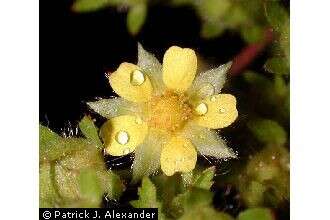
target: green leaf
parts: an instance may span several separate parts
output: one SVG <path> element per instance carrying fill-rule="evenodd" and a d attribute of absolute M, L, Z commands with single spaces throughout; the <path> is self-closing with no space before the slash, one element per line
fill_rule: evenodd
<path fill-rule="evenodd" d="M 42 125 L 39 125 L 39 148 L 40 152 L 42 152 L 46 151 L 49 146 L 52 145 L 57 144 L 61 139 L 61 137 L 54 132 L 53 132 L 48 128 Z"/>
<path fill-rule="evenodd" d="M 211 186 L 212 186 L 214 181 L 213 180 L 215 172 L 215 168 L 214 166 L 204 170 L 196 179 L 193 184 L 193 186 L 204 189 L 209 190 L 210 190 Z"/>
<path fill-rule="evenodd" d="M 289 18 L 288 14 L 285 9 L 281 6 L 279 1 L 265 1 L 265 12 L 267 19 L 270 24 L 278 33 L 282 26 L 283 25 L 284 25 Z"/>
<path fill-rule="evenodd" d="M 286 133 L 282 126 L 279 125 L 276 121 L 265 119 L 259 119 L 252 121 L 251 120 L 248 124 L 249 128 L 258 140 L 264 143 L 267 143 L 272 144 L 272 143 L 281 145 L 285 143 L 287 139 Z"/>
<path fill-rule="evenodd" d="M 103 188 L 104 186 L 104 192 L 107 193 L 107 198 L 109 198 L 115 200 L 119 200 L 119 199 L 124 191 L 125 189 L 125 187 L 122 181 L 119 176 L 112 172 L 108 171 L 104 171 L 100 173 L 98 173 L 98 174 L 102 183 Z"/>
<path fill-rule="evenodd" d="M 184 193 L 179 195 L 173 199 L 171 210 L 174 215 L 180 219 L 186 220 L 191 219 L 201 220 L 206 219 L 232 220 L 233 218 L 227 214 L 218 212 L 213 209 L 211 205 L 212 204 L 213 194 L 210 190 L 203 189 L 201 188 L 193 187 L 189 189 Z"/>
<path fill-rule="evenodd" d="M 119 4 L 120 2 L 120 0 L 76 0 L 73 5 L 72 7 L 73 11 L 78 12 L 91 12 L 111 6 L 115 6 Z"/>
<path fill-rule="evenodd" d="M 131 114 L 135 112 L 138 112 L 139 110 L 138 106 L 134 103 L 128 101 L 124 99 L 115 97 L 117 98 L 106 99 L 102 99 L 94 102 L 88 102 L 87 105 L 93 110 L 97 113 L 104 117 L 108 119 L 122 115 Z"/>
<path fill-rule="evenodd" d="M 132 6 L 129 10 L 127 16 L 127 27 L 129 31 L 132 35 L 136 35 L 140 30 L 144 23 L 147 15 L 147 8 L 146 4 L 139 4 Z"/>
<path fill-rule="evenodd" d="M 83 169 L 85 170 L 81 170 L 78 178 L 79 186 L 80 193 L 82 198 L 89 200 L 91 204 L 94 204 L 99 205 L 102 199 L 103 191 L 98 177 L 94 170 L 90 169 Z"/>
<path fill-rule="evenodd" d="M 40 208 L 48 208 L 55 207 L 56 203 L 56 201 L 58 198 L 56 191 L 53 184 L 51 174 L 52 176 L 51 169 L 51 164 L 49 163 L 44 163 L 40 165 L 39 172 L 39 204 Z"/>
<path fill-rule="evenodd" d="M 159 206 L 159 204 L 156 198 L 156 188 L 153 183 L 152 183 L 148 177 L 144 177 L 142 180 L 142 183 L 138 190 L 139 199 L 134 201 L 132 201 L 130 202 L 133 207 L 138 208 L 158 208 Z"/>
<path fill-rule="evenodd" d="M 165 219 L 165 218 L 161 211 L 161 203 L 157 201 L 156 188 L 154 184 L 152 183 L 148 177 L 144 177 L 142 180 L 142 183 L 138 190 L 139 199 L 130 202 L 131 205 L 136 208 L 158 208 L 158 218 L 161 219 Z"/>
<path fill-rule="evenodd" d="M 86 116 L 80 121 L 79 126 L 80 130 L 81 130 L 85 137 L 89 140 L 94 144 L 95 144 L 97 148 L 102 149 L 103 147 L 102 143 L 98 135 L 98 131 L 91 118 L 87 116 Z"/>
<path fill-rule="evenodd" d="M 265 68 L 267 71 L 275 74 L 288 75 L 290 70 L 287 64 L 287 62 L 286 58 L 275 57 L 273 58 L 268 59 L 265 65 Z"/>
<path fill-rule="evenodd" d="M 222 1 L 216 0 L 208 0 L 206 1 L 200 1 L 197 8 L 201 16 L 207 19 L 208 20 L 215 21 L 213 20 L 218 20 L 228 12 L 232 3 L 230 0 L 220 0 Z"/>
<path fill-rule="evenodd" d="M 223 212 L 218 212 L 212 208 L 210 207 L 201 207 L 203 208 L 193 209 L 190 211 L 185 212 L 183 216 L 180 218 L 178 219 L 183 220 L 193 220 L 191 219 L 198 220 L 204 220 L 208 219 L 221 220 L 234 220 L 234 218 L 230 216 L 230 215 Z M 256 219 L 254 220 L 258 220 L 260 219 Z"/>
<path fill-rule="evenodd" d="M 211 191 L 200 188 L 192 187 L 188 192 L 184 193 L 184 202 L 183 202 L 185 210 L 189 210 L 194 207 L 203 206 L 207 206 L 211 204 L 212 202 L 213 197 L 213 193 Z"/>
<path fill-rule="evenodd" d="M 274 92 L 275 92 L 277 96 L 281 97 L 288 96 L 288 91 L 289 91 L 288 87 L 285 82 L 283 78 L 280 76 L 275 76 L 274 81 Z"/>
<path fill-rule="evenodd" d="M 256 181 L 251 181 L 250 183 L 246 183 L 241 186 L 241 194 L 242 198 L 247 206 L 250 207 L 256 207 L 262 205 L 263 205 L 264 199 L 264 194 L 267 189 L 267 187 L 261 183 L 260 183 Z"/>
<path fill-rule="evenodd" d="M 237 219 L 238 220 L 275 220 L 275 218 L 270 209 L 264 208 L 250 208 L 252 209 L 248 209 L 240 213 Z"/>
<path fill-rule="evenodd" d="M 262 40 L 264 35 L 263 33 L 263 29 L 259 26 L 255 25 L 251 26 L 244 26 L 241 31 L 243 38 L 249 43 L 254 43 L 258 42 Z"/>
<path fill-rule="evenodd" d="M 203 22 L 201 32 L 201 36 L 204 38 L 209 39 L 214 38 L 218 36 L 224 32 L 225 28 L 222 24 L 218 22 L 213 22 L 209 21 L 207 22 Z"/>
<path fill-rule="evenodd" d="M 39 157 L 41 161 L 50 161 L 58 159 L 67 155 L 71 153 L 72 152 L 77 151 L 91 147 L 90 146 L 90 144 L 86 139 L 82 138 L 63 138 L 56 134 L 46 127 L 41 125 L 40 124 L 39 131 Z"/>

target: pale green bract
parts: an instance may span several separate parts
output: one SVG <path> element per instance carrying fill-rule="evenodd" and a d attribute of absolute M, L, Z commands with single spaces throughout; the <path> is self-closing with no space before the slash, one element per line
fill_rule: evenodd
<path fill-rule="evenodd" d="M 118 97 L 114 98 L 108 99 L 103 99 L 93 102 L 88 102 L 87 105 L 93 110 L 97 113 L 104 117 L 108 119 L 122 115 L 126 115 L 135 114 L 135 112 L 139 112 L 140 111 L 136 104 L 134 104 L 134 103 Z"/>
<path fill-rule="evenodd" d="M 232 158 L 236 158 L 236 156 L 232 149 L 228 147 L 223 139 L 213 130 L 211 130 L 207 128 L 192 124 L 188 124 L 186 129 L 184 129 L 183 134 L 186 138 L 190 139 L 201 155 L 210 156 L 214 157 L 218 159 Z"/>

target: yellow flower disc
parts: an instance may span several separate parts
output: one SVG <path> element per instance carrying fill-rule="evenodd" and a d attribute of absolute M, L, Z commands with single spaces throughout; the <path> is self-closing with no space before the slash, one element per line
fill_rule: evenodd
<path fill-rule="evenodd" d="M 187 90 L 191 85 L 195 77 L 196 72 L 197 68 L 197 58 L 194 50 L 187 48 L 182 48 L 175 46 L 171 46 L 166 52 L 163 59 L 163 80 L 165 84 L 168 88 L 177 92 L 183 92 Z"/>
<path fill-rule="evenodd" d="M 120 156 L 125 155 L 134 151 L 137 146 L 141 144 L 144 140 L 148 132 L 148 127 L 145 123 L 135 116 L 127 115 L 123 115 L 125 116 L 120 116 L 113 118 L 109 120 L 102 126 L 100 131 L 100 135 L 103 140 L 105 145 L 105 149 L 108 154 L 115 156 Z"/>
<path fill-rule="evenodd" d="M 166 175 L 169 176 L 173 175 L 176 172 L 188 172 L 194 169 L 197 159 L 197 153 L 195 148 L 189 140 L 181 137 L 173 137 L 164 147 L 161 153 L 161 168 Z"/>
<path fill-rule="evenodd" d="M 130 63 L 122 63 L 114 73 L 110 74 L 109 79 L 110 84 L 114 91 L 120 96 L 125 99 L 129 101 L 138 102 L 146 102 L 151 97 L 153 90 L 150 80 L 147 75 L 140 70 L 138 66 Z"/>
<path fill-rule="evenodd" d="M 235 121 L 238 115 L 236 107 L 236 98 L 229 94 L 221 94 L 212 96 L 208 99 L 206 99 L 197 104 L 195 108 L 195 115 L 194 121 L 199 125 L 205 127 L 216 129 L 226 127 Z M 200 105 L 204 105 L 203 106 L 202 112 Z"/>

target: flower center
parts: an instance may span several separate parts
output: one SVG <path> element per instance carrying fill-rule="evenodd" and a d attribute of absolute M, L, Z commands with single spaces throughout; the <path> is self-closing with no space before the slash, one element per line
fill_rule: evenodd
<path fill-rule="evenodd" d="M 182 127 L 185 123 L 192 115 L 192 110 L 187 102 L 187 97 L 182 94 L 179 95 L 167 90 L 163 95 L 159 96 L 154 96 L 148 104 L 148 122 L 151 127 L 168 131 L 173 132 Z"/>

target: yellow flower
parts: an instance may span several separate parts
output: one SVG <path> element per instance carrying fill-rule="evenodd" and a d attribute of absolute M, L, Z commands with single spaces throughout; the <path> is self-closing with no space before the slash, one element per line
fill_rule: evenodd
<path fill-rule="evenodd" d="M 100 135 L 104 142 L 106 153 L 115 156 L 121 156 L 134 152 L 133 173 L 135 179 L 147 175 L 154 174 L 160 168 L 166 175 L 170 176 L 177 172 L 189 172 L 194 169 L 197 159 L 197 153 L 218 158 L 230 158 L 235 156 L 232 150 L 226 146 L 225 141 L 219 137 L 215 129 L 223 128 L 234 122 L 238 115 L 235 97 L 229 94 L 219 94 L 226 77 L 226 73 L 230 67 L 231 63 L 222 65 L 217 68 L 196 75 L 197 67 L 197 58 L 194 50 L 175 46 L 170 47 L 166 52 L 163 59 L 163 65 L 151 54 L 144 50 L 139 43 L 138 50 L 138 64 L 122 63 L 115 72 L 109 76 L 110 85 L 121 98 L 105 99 L 89 103 L 90 108 L 109 119 L 100 129 Z"/>

